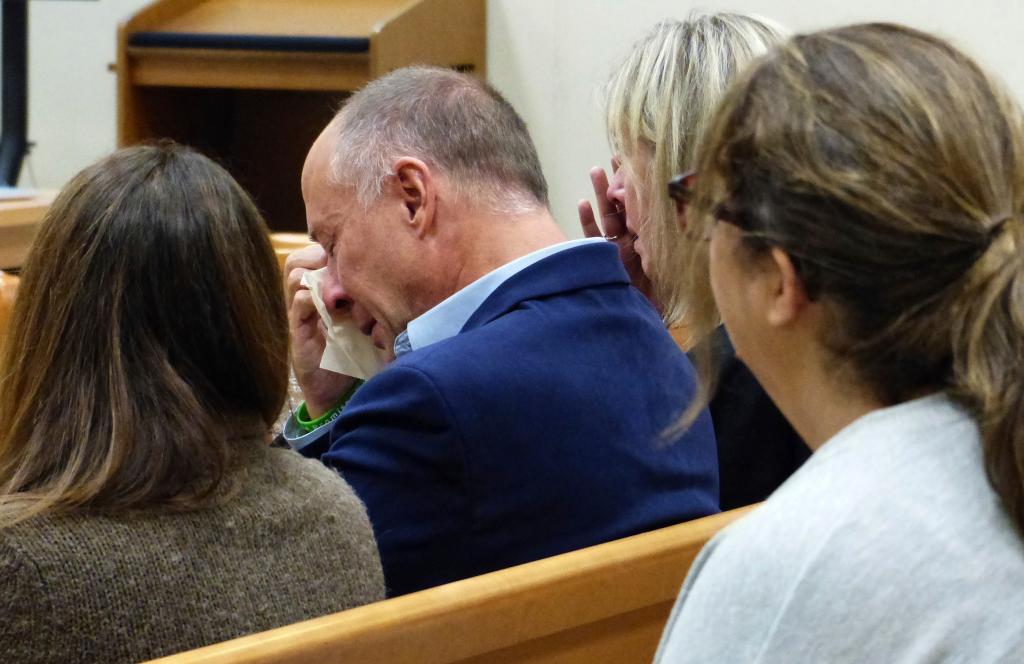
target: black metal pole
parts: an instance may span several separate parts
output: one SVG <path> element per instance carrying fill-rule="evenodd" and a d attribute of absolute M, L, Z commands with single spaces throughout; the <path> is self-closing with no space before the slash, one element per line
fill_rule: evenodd
<path fill-rule="evenodd" d="M 0 19 L 2 23 L 2 51 L 0 55 L 0 69 L 2 73 L 2 105 L 0 111 L 2 118 L 2 134 L 0 138 L 0 183 L 15 187 L 27 148 L 28 70 L 27 46 L 28 34 L 28 2 L 24 0 L 0 0 Z"/>

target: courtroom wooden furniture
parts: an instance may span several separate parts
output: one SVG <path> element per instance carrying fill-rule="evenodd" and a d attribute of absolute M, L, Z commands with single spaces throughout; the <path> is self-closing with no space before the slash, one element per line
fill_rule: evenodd
<path fill-rule="evenodd" d="M 15 269 L 21 267 L 35 237 L 38 226 L 56 195 L 52 192 L 39 192 L 26 199 L 0 201 L 0 269 Z"/>
<path fill-rule="evenodd" d="M 542 560 L 158 660 L 165 664 L 298 664 L 303 662 L 361 664 L 437 664 L 457 662 L 577 664 L 650 662 L 685 575 L 700 548 L 723 527 L 754 508 L 748 507 Z"/>
<path fill-rule="evenodd" d="M 305 225 L 298 180 L 306 151 L 339 106 L 345 95 L 386 72 L 410 64 L 444 65 L 485 76 L 485 0 L 154 0 L 119 26 L 117 47 L 118 109 L 118 142 L 122 146 L 152 139 L 170 138 L 192 146 L 222 162 L 253 195 L 273 229 L 300 231 Z"/>
<path fill-rule="evenodd" d="M 0 348 L 2 346 L 15 297 L 17 293 L 19 283 L 19 279 L 15 276 L 0 271 Z"/>
<path fill-rule="evenodd" d="M 279 266 L 285 279 L 288 277 L 283 274 L 284 270 L 285 262 L 287 258 L 292 252 L 305 247 L 312 243 L 308 235 L 304 233 L 275 232 L 270 234 L 271 243 L 273 247 L 278 260 Z"/>

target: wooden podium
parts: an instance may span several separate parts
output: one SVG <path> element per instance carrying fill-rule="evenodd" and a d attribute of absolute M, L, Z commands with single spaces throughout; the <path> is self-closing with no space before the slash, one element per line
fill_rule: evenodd
<path fill-rule="evenodd" d="M 350 91 L 391 70 L 411 64 L 432 64 L 485 75 L 485 0 L 155 0 L 119 26 L 116 70 L 118 81 L 118 141 L 121 146 L 167 137 L 191 146 L 220 161 L 250 191 L 274 230 L 305 230 L 305 221 L 298 180 L 307 149 Z"/>

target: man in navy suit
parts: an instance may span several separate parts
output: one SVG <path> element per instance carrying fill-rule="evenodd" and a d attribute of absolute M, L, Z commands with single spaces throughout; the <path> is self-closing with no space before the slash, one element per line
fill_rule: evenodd
<path fill-rule="evenodd" d="M 288 265 L 294 367 L 306 400 L 285 431 L 294 448 L 337 469 L 365 502 L 378 542 L 390 595 L 396 595 L 657 528 L 718 511 L 718 488 L 715 437 L 706 411 L 685 433 L 666 434 L 694 395 L 694 371 L 642 294 L 631 287 L 614 245 L 599 239 L 567 241 L 548 211 L 546 182 L 524 123 L 504 98 L 478 79 L 446 70 L 408 67 L 377 80 L 353 96 L 312 146 L 301 181 L 311 237 L 320 245 L 292 256 Z M 394 348 L 395 362 L 356 390 L 353 379 L 318 369 L 325 342 L 309 292 L 299 285 L 303 271 L 328 266 L 322 295 L 330 308 L 348 314 L 379 348 Z"/>

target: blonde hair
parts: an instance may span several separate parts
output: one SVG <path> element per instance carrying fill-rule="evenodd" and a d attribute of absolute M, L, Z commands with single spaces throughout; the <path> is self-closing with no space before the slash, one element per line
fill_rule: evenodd
<path fill-rule="evenodd" d="M 648 268 L 666 323 L 676 323 L 683 317 L 688 297 L 675 275 L 679 274 L 683 235 L 677 222 L 675 205 L 665 193 L 669 178 L 693 167 L 698 141 L 707 128 L 716 105 L 737 73 L 748 63 L 784 39 L 787 31 L 775 22 L 755 16 L 723 13 L 692 16 L 684 22 L 670 20 L 658 24 L 634 46 L 608 83 L 606 91 L 606 124 L 610 145 L 633 175 L 632 180 L 650 215 L 644 231 L 652 254 Z"/>
<path fill-rule="evenodd" d="M 224 169 L 189 149 L 167 143 L 121 150 L 82 171 L 62 190 L 45 217 L 26 263 L 0 361 L 0 529 L 40 514 L 81 509 L 122 510 L 162 505 L 191 509 L 230 489 L 241 445 L 263 444 L 250 439 L 233 440 L 227 424 L 264 423 L 268 430 L 284 403 L 288 372 L 288 328 L 279 272 L 264 222 L 249 197 Z"/>
<path fill-rule="evenodd" d="M 700 151 L 695 199 L 690 211 L 688 288 L 707 290 L 707 251 L 702 239 L 725 211 L 742 231 L 748 260 L 774 246 L 791 256 L 810 298 L 822 302 L 829 318 L 821 337 L 843 379 L 867 388 L 886 405 L 942 389 L 966 406 L 979 423 L 988 477 L 1017 527 L 1024 528 L 1024 116 L 1011 98 L 968 57 L 937 37 L 899 26 L 872 23 L 796 37 L 744 75 L 724 101 Z M 690 320 L 704 333 L 717 324 L 718 316 L 706 295 Z"/>

